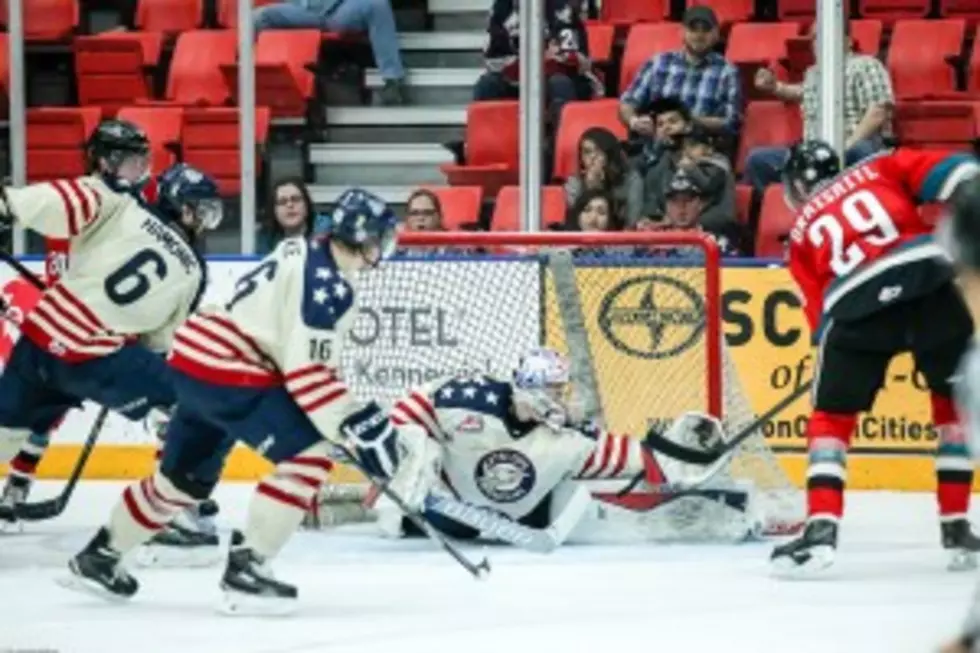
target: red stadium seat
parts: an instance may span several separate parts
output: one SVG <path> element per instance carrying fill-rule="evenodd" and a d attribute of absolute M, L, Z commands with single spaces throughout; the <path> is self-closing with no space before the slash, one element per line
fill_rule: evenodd
<path fill-rule="evenodd" d="M 625 91 L 645 62 L 658 53 L 681 49 L 683 42 L 683 27 L 678 23 L 657 23 L 653 24 L 639 24 L 632 27 L 628 33 L 622 57 L 619 88 L 620 92 Z"/>
<path fill-rule="evenodd" d="M 446 164 L 440 167 L 451 185 L 478 185 L 484 188 L 487 194 L 495 194 L 502 186 L 517 183 L 519 164 L 519 124 L 518 101 L 473 102 L 468 106 L 465 136 L 466 165 Z"/>
<path fill-rule="evenodd" d="M 261 32 L 257 41 L 255 54 L 256 70 L 256 102 L 260 105 L 269 107 L 275 117 L 305 117 L 309 100 L 314 97 L 316 84 L 311 68 L 315 66 L 320 50 L 321 32 L 317 30 L 267 30 Z M 227 85 L 237 103 L 238 67 L 236 63 L 228 63 L 221 66 Z"/>
<path fill-rule="evenodd" d="M 600 17 L 601 21 L 619 26 L 631 25 L 636 23 L 649 22 L 656 22 L 664 20 L 668 14 L 670 4 L 669 0 L 604 0 L 601 4 Z"/>
<path fill-rule="evenodd" d="M 799 35 L 799 24 L 794 22 L 783 22 L 781 23 L 740 23 L 733 26 L 729 36 L 726 52 L 726 58 L 733 63 L 759 63 L 764 64 L 781 60 L 786 56 L 786 40 Z"/>
<path fill-rule="evenodd" d="M 855 44 L 855 48 L 858 52 L 872 56 L 877 56 L 881 49 L 881 45 L 883 32 L 883 25 L 880 20 L 870 19 L 856 19 L 850 21 L 850 28 L 851 36 Z"/>
<path fill-rule="evenodd" d="M 518 186 L 508 186 L 501 188 L 497 197 L 491 220 L 491 231 L 518 231 L 523 230 L 520 221 L 519 190 Z M 541 204 L 542 210 L 541 223 L 542 227 L 562 224 L 565 220 L 566 206 L 564 189 L 559 186 L 543 186 Z"/>
<path fill-rule="evenodd" d="M 589 21 L 586 24 L 586 28 L 590 57 L 593 62 L 600 65 L 608 64 L 611 59 L 615 33 L 615 29 L 613 25 Z"/>
<path fill-rule="evenodd" d="M 814 19 L 816 6 L 814 0 L 777 0 L 777 19 L 780 21 L 794 21 L 808 23 Z"/>
<path fill-rule="evenodd" d="M 624 141 L 627 136 L 627 130 L 620 120 L 618 114 L 619 102 L 615 99 L 600 100 L 568 103 L 563 107 L 556 136 L 556 147 L 554 169 L 554 178 L 565 179 L 575 174 L 578 169 L 578 143 L 583 133 L 591 127 L 604 127 Z"/>
<path fill-rule="evenodd" d="M 889 22 L 906 18 L 921 18 L 927 15 L 930 9 L 931 0 L 860 0 L 858 5 L 860 15 L 865 18 L 874 18 Z"/>
<path fill-rule="evenodd" d="M 751 185 L 745 184 L 736 184 L 735 188 L 736 212 L 736 218 L 739 224 L 746 226 L 751 225 L 751 212 L 754 189 Z"/>
<path fill-rule="evenodd" d="M 224 196 L 234 196 L 240 192 L 239 115 L 238 108 L 185 108 L 182 132 L 183 161 L 208 173 L 215 177 Z M 271 118 L 269 109 L 265 107 L 256 107 L 256 143 L 260 148 L 267 140 Z"/>
<path fill-rule="evenodd" d="M 79 36 L 73 43 L 76 77 L 80 105 L 100 106 L 105 114 L 114 114 L 121 107 L 152 98 L 153 88 L 152 71 L 158 64 L 162 47 L 162 34 L 154 32 L 110 32 L 96 36 Z"/>
<path fill-rule="evenodd" d="M 220 28 L 229 29 L 236 29 L 238 24 L 238 0 L 217 0 L 216 14 L 217 20 L 217 24 Z M 257 8 L 265 5 L 278 3 L 280 0 L 253 0 L 253 6 Z"/>
<path fill-rule="evenodd" d="M 163 170 L 177 161 L 176 153 L 181 141 L 181 134 L 183 123 L 183 108 L 176 107 L 148 106 L 146 107 L 127 107 L 120 110 L 118 114 L 118 118 L 130 121 L 138 125 L 146 132 L 151 144 L 151 170 L 158 172 Z"/>
<path fill-rule="evenodd" d="M 755 256 L 765 258 L 784 258 L 785 247 L 784 242 L 792 227 L 795 215 L 786 205 L 782 185 L 771 185 L 766 189 L 763 198 L 756 240 Z"/>
<path fill-rule="evenodd" d="M 980 94 L 980 45 L 980 41 L 976 40 L 980 37 L 980 25 L 974 35 L 974 44 L 969 62 L 969 66 L 967 78 L 967 91 L 974 94 Z"/>
<path fill-rule="evenodd" d="M 232 96 L 222 72 L 222 66 L 235 63 L 237 56 L 237 38 L 235 32 L 228 30 L 191 30 L 180 34 L 177 39 L 171 64 L 165 98 L 173 102 L 187 105 L 216 106 L 228 103 Z"/>
<path fill-rule="evenodd" d="M 923 147 L 934 147 L 943 149 L 968 150 L 977 136 L 976 118 L 973 105 L 965 102 L 940 102 L 905 101 L 898 102 L 895 111 L 896 136 L 902 144 Z"/>
<path fill-rule="evenodd" d="M 704 5 L 711 7 L 714 11 L 718 19 L 723 25 L 750 21 L 754 12 L 754 0 L 688 0 L 687 7 L 693 6 Z"/>
<path fill-rule="evenodd" d="M 484 193 L 483 188 L 479 186 L 445 186 L 441 187 L 424 187 L 437 196 L 442 206 L 443 218 L 443 229 L 451 231 L 456 231 L 479 222 Z"/>
<path fill-rule="evenodd" d="M 973 21 L 980 20 L 980 4 L 974 0 L 940 0 L 939 8 L 941 16 L 951 18 L 964 18 Z"/>
<path fill-rule="evenodd" d="M 940 20 L 900 20 L 895 25 L 888 54 L 887 63 L 896 96 L 910 98 L 954 91 L 956 87 L 955 69 L 948 62 L 949 58 L 958 56 L 961 51 L 966 29 L 966 22 L 961 19 Z"/>
<path fill-rule="evenodd" d="M 28 108 L 26 119 L 27 125 L 27 177 L 31 182 L 62 178 L 72 178 L 86 174 L 85 144 L 101 119 L 101 110 L 97 107 L 82 107 L 78 108 Z"/>
<path fill-rule="evenodd" d="M 203 0 L 139 0 L 136 11 L 135 22 L 137 29 L 145 31 L 161 32 L 171 34 L 202 27 L 204 19 Z"/>
<path fill-rule="evenodd" d="M 80 13 L 78 0 L 24 0 L 22 4 L 24 15 L 24 25 L 25 39 L 31 41 L 58 41 L 70 39 L 79 24 Z M 3 29 L 7 28 L 8 4 L 7 0 L 0 0 L 0 15 Z"/>
<path fill-rule="evenodd" d="M 8 113 L 9 85 L 9 76 L 10 72 L 9 59 L 9 43 L 8 34 L 4 32 L 0 32 L 0 117 L 6 117 Z"/>
<path fill-rule="evenodd" d="M 737 169 L 740 174 L 744 169 L 746 160 L 752 149 L 759 147 L 788 146 L 802 137 L 802 118 L 799 106 L 774 100 L 758 100 L 747 104 L 737 159 Z"/>

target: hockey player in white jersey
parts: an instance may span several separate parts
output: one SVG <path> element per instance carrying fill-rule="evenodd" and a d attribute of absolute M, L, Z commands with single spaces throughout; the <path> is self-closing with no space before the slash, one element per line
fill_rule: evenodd
<path fill-rule="evenodd" d="M 216 195 L 189 200 L 181 206 L 181 219 L 177 224 L 159 215 L 138 196 L 121 190 L 112 178 L 96 174 L 75 179 L 40 183 L 21 188 L 0 188 L 0 217 L 47 236 L 70 239 L 73 264 L 59 280 L 46 289 L 34 309 L 23 319 L 21 334 L 0 377 L 0 461 L 6 460 L 20 448 L 31 432 L 46 432 L 71 408 L 88 399 L 134 420 L 142 420 L 153 409 L 168 410 L 175 402 L 169 370 L 160 354 L 168 350 L 172 334 L 201 297 L 205 283 L 205 266 L 189 242 L 189 235 L 216 225 L 222 217 Z M 175 182 L 209 185 L 217 193 L 213 181 L 197 171 L 182 165 Z"/>
<path fill-rule="evenodd" d="M 397 434 L 384 411 L 375 403 L 357 404 L 338 374 L 339 357 L 354 319 L 353 304 L 359 270 L 376 265 L 395 250 L 397 219 L 381 199 L 358 189 L 344 192 L 331 216 L 328 235 L 314 232 L 310 240 L 289 238 L 237 282 L 234 295 L 224 306 L 203 308 L 178 330 L 170 357 L 179 402 L 167 429 L 160 468 L 154 474 L 126 488 L 105 525 L 85 548 L 70 561 L 70 585 L 123 599 L 136 593 L 139 583 L 121 566 L 121 558 L 163 528 L 179 511 L 208 497 L 216 485 L 226 456 L 236 442 L 244 442 L 276 465 L 273 471 L 260 481 L 251 502 L 244 531 L 234 531 L 222 583 L 228 612 L 288 612 L 297 597 L 297 588 L 276 580 L 266 566 L 292 535 L 331 468 L 331 457 L 339 448 L 356 457 L 372 477 L 388 478 L 398 463 Z"/>
<path fill-rule="evenodd" d="M 696 540 L 740 541 L 755 534 L 762 528 L 749 491 L 731 485 L 679 495 L 662 489 L 670 482 L 657 458 L 659 445 L 626 435 L 618 435 L 575 418 L 574 402 L 569 402 L 569 363 L 562 355 L 550 349 L 535 349 L 525 356 L 509 382 L 485 376 L 441 379 L 407 395 L 391 409 L 406 455 L 391 485 L 412 504 L 427 506 L 426 516 L 444 532 L 461 539 L 488 535 L 439 511 L 426 500 L 427 495 L 448 495 L 462 502 L 502 514 L 526 527 L 548 530 L 556 545 L 567 541 L 586 542 Z M 658 441 L 677 441 L 706 453 L 722 443 L 721 425 L 715 418 L 693 412 L 676 421 Z M 394 505 L 381 496 L 376 506 L 380 528 L 390 537 L 416 533 L 414 528 Z M 615 491 L 640 474 L 650 491 L 617 497 Z M 618 478 L 605 492 L 590 493 L 589 483 Z"/>

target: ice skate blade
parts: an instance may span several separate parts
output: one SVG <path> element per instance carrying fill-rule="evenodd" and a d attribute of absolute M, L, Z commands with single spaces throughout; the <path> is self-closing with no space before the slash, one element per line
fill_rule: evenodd
<path fill-rule="evenodd" d="M 16 535 L 24 532 L 24 522 L 20 520 L 8 521 L 0 519 L 0 534 L 7 535 Z"/>
<path fill-rule="evenodd" d="M 172 568 L 203 568 L 218 565 L 224 558 L 220 545 L 213 545 L 189 547 L 170 546 L 155 544 L 145 544 L 138 549 L 132 563 L 139 567 Z"/>
<path fill-rule="evenodd" d="M 783 556 L 770 561 L 771 571 L 775 577 L 787 579 L 803 579 L 817 577 L 834 563 L 835 557 L 835 548 L 826 545 L 813 547 L 810 551 L 810 556 L 804 563 L 798 563 L 788 556 Z"/>
<path fill-rule="evenodd" d="M 113 603 L 127 603 L 132 597 L 113 593 L 98 583 L 70 572 L 70 576 L 62 576 L 55 579 L 55 582 L 62 587 L 75 592 L 89 595 Z"/>
<path fill-rule="evenodd" d="M 971 571 L 977 569 L 977 562 L 975 553 L 964 549 L 950 549 L 946 552 L 950 555 L 947 564 L 947 570 L 953 572 Z"/>
<path fill-rule="evenodd" d="M 298 609 L 298 599 L 255 596 L 232 590 L 224 589 L 219 611 L 226 616 L 260 616 L 279 617 L 291 615 Z"/>

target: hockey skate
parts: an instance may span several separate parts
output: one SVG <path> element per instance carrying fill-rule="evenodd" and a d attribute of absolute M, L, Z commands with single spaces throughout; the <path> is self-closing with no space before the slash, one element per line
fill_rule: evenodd
<path fill-rule="evenodd" d="M 109 531 L 103 527 L 82 551 L 70 560 L 68 566 L 72 575 L 66 578 L 58 579 L 58 583 L 68 589 L 85 592 L 114 601 L 126 600 L 133 596 L 139 588 L 138 581 L 126 572 L 121 563 L 121 554 L 109 546 Z"/>
<path fill-rule="evenodd" d="M 835 521 L 823 519 L 816 519 L 807 523 L 802 535 L 782 545 L 776 547 L 771 554 L 770 563 L 773 571 L 776 575 L 790 577 L 801 577 L 819 573 L 832 565 L 835 559 L 838 536 L 838 526 Z"/>
<path fill-rule="evenodd" d="M 8 477 L 3 493 L 0 497 L 0 532 L 21 532 L 23 525 L 16 513 L 17 507 L 25 502 L 30 488 L 29 483 L 17 482 L 12 477 Z"/>
<path fill-rule="evenodd" d="M 980 549 L 980 539 L 972 531 L 969 521 L 964 518 L 941 522 L 941 539 L 943 548 L 951 555 L 946 568 L 951 571 L 971 570 L 977 568 L 976 554 Z"/>
<path fill-rule="evenodd" d="M 224 603 L 221 611 L 231 615 L 283 615 L 292 612 L 296 606 L 298 594 L 296 587 L 277 581 L 266 565 L 264 559 L 244 544 L 244 537 L 240 531 L 233 531 L 229 551 L 227 565 L 220 585 L 224 593 Z"/>
<path fill-rule="evenodd" d="M 218 505 L 212 500 L 208 499 L 196 506 L 180 512 L 170 523 L 139 550 L 136 557 L 136 563 L 141 566 L 174 567 L 204 567 L 216 564 L 220 561 L 221 556 L 214 518 L 218 511 Z"/>

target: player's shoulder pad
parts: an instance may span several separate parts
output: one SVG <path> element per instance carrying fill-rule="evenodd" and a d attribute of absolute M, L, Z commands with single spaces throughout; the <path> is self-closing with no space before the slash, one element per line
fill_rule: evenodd
<path fill-rule="evenodd" d="M 504 420 L 509 415 L 512 397 L 512 388 L 509 383 L 485 376 L 453 377 L 444 383 L 433 394 L 434 407 L 438 409 L 462 409 L 477 412 Z"/>
<path fill-rule="evenodd" d="M 354 289 L 338 270 L 328 247 L 323 243 L 315 241 L 301 243 L 306 255 L 303 271 L 302 317 L 307 326 L 320 329 L 332 329 L 341 318 L 352 308 L 354 300 Z M 286 258 L 289 245 L 285 243 L 282 246 L 282 256 Z"/>

